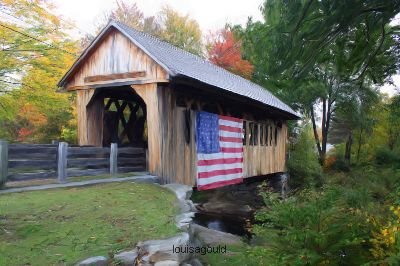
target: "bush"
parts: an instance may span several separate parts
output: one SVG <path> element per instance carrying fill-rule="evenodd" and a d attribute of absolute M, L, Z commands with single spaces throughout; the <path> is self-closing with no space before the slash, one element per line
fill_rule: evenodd
<path fill-rule="evenodd" d="M 344 157 L 345 149 L 345 145 L 343 144 L 337 144 L 332 150 L 327 153 L 327 157 L 324 163 L 324 169 L 327 170 L 334 170 L 342 172 L 346 172 L 350 171 L 350 167 L 348 163 L 346 161 Z"/>
<path fill-rule="evenodd" d="M 389 168 L 377 168 L 371 167 L 355 168 L 348 173 L 340 172 L 330 172 L 322 188 L 306 188 L 299 190 L 293 195 L 285 200 L 280 200 L 278 195 L 264 189 L 260 193 L 264 200 L 266 207 L 256 213 L 256 224 L 253 229 L 255 236 L 252 241 L 266 249 L 265 254 L 269 254 L 270 265 L 400 265 L 400 170 Z"/>
<path fill-rule="evenodd" d="M 287 168 L 290 175 L 290 185 L 296 187 L 301 187 L 309 184 L 314 185 L 321 185 L 321 179 L 322 173 L 321 169 L 315 149 L 315 145 L 310 124 L 305 124 L 302 129 L 294 145 L 294 149 L 291 153 L 287 163 Z"/>
<path fill-rule="evenodd" d="M 369 197 L 362 192 L 354 198 L 342 199 L 342 191 L 340 187 L 335 187 L 317 191 L 309 189 L 302 190 L 299 194 L 284 201 L 279 201 L 268 193 L 263 194 L 269 204 L 269 208 L 258 212 L 256 218 L 259 223 L 254 229 L 257 236 L 263 239 L 266 248 L 270 250 L 274 257 L 272 259 L 276 265 L 360 265 L 371 260 L 372 256 L 369 250 L 372 246 L 370 242 L 371 231 L 377 230 L 376 226 L 369 222 L 369 215 L 362 209 L 350 206 L 353 205 L 360 206 L 361 201 Z M 257 239 L 261 244 L 263 240 Z"/>
<path fill-rule="evenodd" d="M 390 165 L 399 167 L 400 165 L 400 155 L 397 153 L 391 150 L 386 147 L 381 147 L 376 150 L 375 157 L 376 163 L 379 165 Z"/>

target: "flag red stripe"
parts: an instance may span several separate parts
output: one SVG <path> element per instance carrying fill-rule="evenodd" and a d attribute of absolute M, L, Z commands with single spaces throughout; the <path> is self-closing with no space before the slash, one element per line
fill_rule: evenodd
<path fill-rule="evenodd" d="M 240 133 L 242 132 L 242 128 L 235 127 L 223 125 L 219 125 L 219 129 L 224 131 L 233 132 Z"/>
<path fill-rule="evenodd" d="M 217 159 L 203 160 L 199 160 L 198 162 L 198 166 L 209 166 L 219 164 L 228 164 L 239 163 L 243 162 L 243 158 L 225 158 L 221 159 Z"/>
<path fill-rule="evenodd" d="M 205 172 L 199 172 L 198 174 L 198 178 L 207 178 L 216 176 L 220 175 L 224 175 L 233 174 L 242 173 L 242 168 L 232 168 L 234 169 L 229 169 L 217 170 Z"/>
<path fill-rule="evenodd" d="M 238 118 L 237 118 L 226 116 L 219 115 L 219 119 L 220 119 L 236 122 L 242 122 L 242 119 Z"/>
<path fill-rule="evenodd" d="M 210 184 L 199 186 L 198 184 L 197 188 L 199 191 L 202 190 L 212 189 L 217 188 L 223 186 L 237 184 L 242 182 L 243 180 L 243 178 L 239 178 L 237 179 L 236 179 L 224 181 L 215 182 Z"/>
<path fill-rule="evenodd" d="M 220 141 L 227 142 L 242 143 L 242 138 L 228 137 L 226 137 L 220 136 Z"/>
<path fill-rule="evenodd" d="M 243 147 L 237 148 L 231 148 L 225 147 L 221 147 L 221 152 L 224 153 L 238 153 L 243 152 Z"/>

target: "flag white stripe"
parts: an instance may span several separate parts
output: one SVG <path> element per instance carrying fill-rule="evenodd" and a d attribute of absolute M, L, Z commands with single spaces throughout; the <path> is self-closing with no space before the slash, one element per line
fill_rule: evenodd
<path fill-rule="evenodd" d="M 207 172 L 218 170 L 227 170 L 237 168 L 243 168 L 243 163 L 234 163 L 230 164 L 221 164 L 202 166 L 198 166 L 198 173 L 202 173 Z"/>
<path fill-rule="evenodd" d="M 220 147 L 225 148 L 242 148 L 243 146 L 243 144 L 242 143 L 228 142 L 222 142 L 221 140 L 220 145 Z"/>
<path fill-rule="evenodd" d="M 230 120 L 219 119 L 219 125 L 223 125 L 237 128 L 241 128 L 242 130 L 243 124 L 244 123 L 231 121 Z"/>
<path fill-rule="evenodd" d="M 236 173 L 234 174 L 230 174 L 222 175 L 206 178 L 198 178 L 197 186 L 198 185 L 203 186 L 201 185 L 206 185 L 217 182 L 222 181 L 226 181 L 241 178 L 243 177 L 243 173 Z"/>
<path fill-rule="evenodd" d="M 217 153 L 207 154 L 199 153 L 197 157 L 198 157 L 198 160 L 205 160 L 222 159 L 239 158 L 243 158 L 243 153 Z"/>
<path fill-rule="evenodd" d="M 219 132 L 219 136 L 228 137 L 242 138 L 242 136 L 243 136 L 241 132 L 232 132 L 221 130 Z"/>

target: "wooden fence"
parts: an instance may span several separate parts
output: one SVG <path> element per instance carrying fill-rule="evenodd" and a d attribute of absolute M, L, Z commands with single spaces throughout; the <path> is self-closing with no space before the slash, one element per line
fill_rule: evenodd
<path fill-rule="evenodd" d="M 122 173 L 140 171 L 146 171 L 146 152 L 144 148 L 123 147 L 119 147 L 114 143 L 109 147 L 100 147 L 69 145 L 65 142 L 61 142 L 57 144 L 9 144 L 4 141 L 0 141 L 0 182 L 26 180 L 35 179 L 58 178 L 58 182 L 66 182 L 68 177 L 89 176 L 104 174 L 109 174 L 114 177 L 117 173 Z"/>

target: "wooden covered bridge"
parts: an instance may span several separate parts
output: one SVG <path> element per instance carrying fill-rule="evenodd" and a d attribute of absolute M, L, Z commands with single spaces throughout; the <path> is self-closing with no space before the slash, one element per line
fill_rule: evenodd
<path fill-rule="evenodd" d="M 165 183 L 181 183 L 206 189 L 239 182 L 244 178 L 280 172 L 284 172 L 287 131 L 287 120 L 298 119 L 297 115 L 291 108 L 260 86 L 218 67 L 199 57 L 175 47 L 152 36 L 138 31 L 118 22 L 111 21 L 99 34 L 58 83 L 63 90 L 70 92 L 75 91 L 77 95 L 78 129 L 79 145 L 107 146 L 113 141 L 122 146 L 134 146 L 148 149 L 148 164 L 149 172 L 162 178 Z"/>

